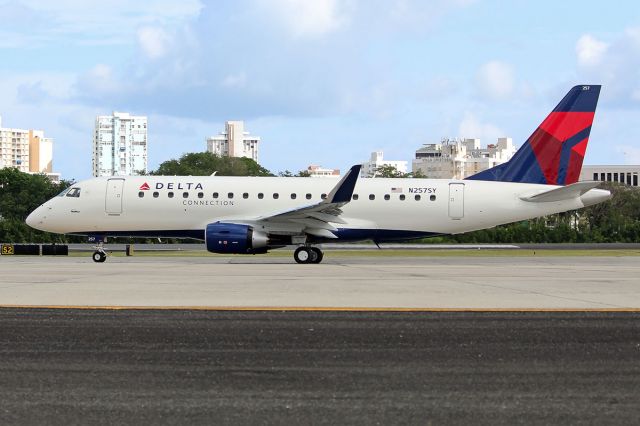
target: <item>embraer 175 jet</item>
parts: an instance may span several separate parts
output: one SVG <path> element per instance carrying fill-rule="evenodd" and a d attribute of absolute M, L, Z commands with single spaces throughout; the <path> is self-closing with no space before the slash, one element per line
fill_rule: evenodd
<path fill-rule="evenodd" d="M 205 241 L 207 250 L 216 253 L 254 254 L 289 245 L 298 245 L 293 257 L 297 263 L 321 263 L 324 253 L 315 245 L 322 242 L 372 240 L 376 243 L 461 233 L 589 206 L 610 199 L 611 192 L 596 188 L 600 182 L 578 182 L 601 86 L 580 85 L 572 88 L 509 161 L 463 180 L 429 179 L 358 179 L 360 166 L 354 166 L 337 182 L 327 179 L 268 177 L 220 177 L 120 176 L 96 178 L 79 182 L 37 208 L 25 221 L 36 229 L 50 232 L 90 236 L 99 241 L 92 259 L 101 263 L 107 258 L 101 242 L 108 236 L 192 238 Z"/>

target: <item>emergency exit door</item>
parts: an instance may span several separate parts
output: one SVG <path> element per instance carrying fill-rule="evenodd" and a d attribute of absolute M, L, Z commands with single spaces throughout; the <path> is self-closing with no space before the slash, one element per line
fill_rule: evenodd
<path fill-rule="evenodd" d="M 105 202 L 105 210 L 107 214 L 112 215 L 118 215 L 122 213 L 122 199 L 123 193 L 124 179 L 122 178 L 107 179 L 107 186 Z"/>
<path fill-rule="evenodd" d="M 462 219 L 464 216 L 464 183 L 450 183 L 449 186 L 449 217 L 452 219 Z"/>

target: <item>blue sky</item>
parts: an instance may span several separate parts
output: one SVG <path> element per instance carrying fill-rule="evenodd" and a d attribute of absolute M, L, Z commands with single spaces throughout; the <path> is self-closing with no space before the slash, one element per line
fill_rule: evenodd
<path fill-rule="evenodd" d="M 636 2 L 437 0 L 264 0 L 211 1 L 191 0 L 102 1 L 84 0 L 0 0 L 0 56 L 0 113 L 5 127 L 42 129 L 55 140 L 54 169 L 70 180 L 90 177 L 92 135 L 95 116 L 121 110 L 149 117 L 149 168 L 184 153 L 206 150 L 205 137 L 222 131 L 224 120 L 245 120 L 245 129 L 263 138 L 259 163 L 273 171 L 304 169 L 310 164 L 343 169 L 368 159 L 371 151 L 382 149 L 388 159 L 410 161 L 417 147 L 448 137 L 480 137 L 484 145 L 509 135 L 519 147 L 573 84 L 603 84 L 603 88 L 585 162 L 589 164 L 640 164 L 640 4 Z"/>

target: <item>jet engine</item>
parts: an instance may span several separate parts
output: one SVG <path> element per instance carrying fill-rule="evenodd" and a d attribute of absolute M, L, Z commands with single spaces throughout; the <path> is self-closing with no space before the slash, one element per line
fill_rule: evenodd
<path fill-rule="evenodd" d="M 241 224 L 225 223 L 215 222 L 207 225 L 205 233 L 205 239 L 207 250 L 214 253 L 253 254 L 262 253 L 266 253 L 268 248 L 269 239 L 266 233 L 254 230 L 252 226 Z"/>

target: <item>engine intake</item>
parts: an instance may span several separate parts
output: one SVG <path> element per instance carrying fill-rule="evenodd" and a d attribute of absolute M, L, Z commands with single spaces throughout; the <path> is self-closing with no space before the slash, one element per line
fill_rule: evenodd
<path fill-rule="evenodd" d="M 205 239 L 207 251 L 215 253 L 252 254 L 263 253 L 267 253 L 269 239 L 266 233 L 254 230 L 250 225 L 223 223 L 216 222 L 207 225 L 205 233 Z"/>

